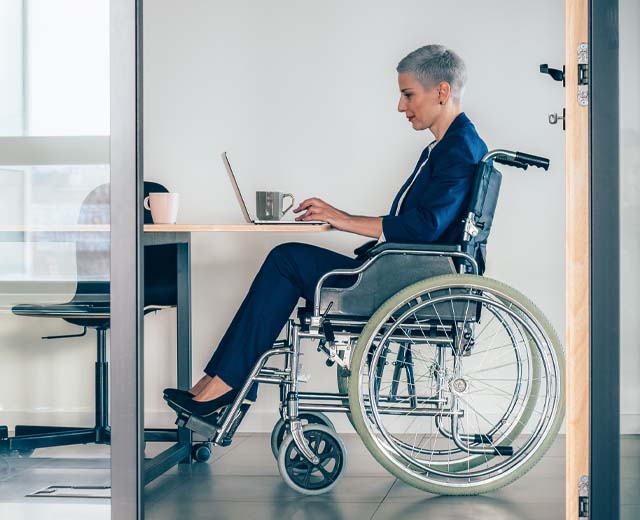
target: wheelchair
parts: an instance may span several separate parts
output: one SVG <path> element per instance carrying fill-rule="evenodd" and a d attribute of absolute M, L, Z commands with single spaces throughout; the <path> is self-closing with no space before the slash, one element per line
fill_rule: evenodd
<path fill-rule="evenodd" d="M 494 163 L 525 169 L 530 165 L 548 169 L 549 159 L 498 148 L 486 154 L 477 166 L 468 212 L 460 224 L 459 244 L 378 244 L 368 250 L 363 264 L 359 268 L 330 271 L 318 281 L 312 306 L 298 309 L 298 317 L 288 321 L 285 340 L 279 341 L 259 358 L 234 402 L 208 421 L 179 411 L 176 423 L 205 436 L 210 442 L 194 445 L 193 458 L 203 461 L 209 457 L 211 444 L 227 446 L 250 405 L 244 401 L 252 383 L 277 384 L 280 390 L 280 417 L 271 434 L 271 446 L 284 481 L 302 494 L 322 494 L 334 488 L 345 471 L 347 459 L 346 449 L 326 413 L 345 413 L 368 450 L 383 467 L 405 483 L 428 492 L 446 495 L 473 495 L 493 491 L 521 477 L 539 461 L 554 440 L 564 416 L 564 355 L 560 340 L 544 314 L 525 296 L 503 283 L 483 276 L 485 246 L 492 224 L 502 177 Z M 316 340 L 318 350 L 327 356 L 327 365 L 336 369 L 338 393 L 302 392 L 299 368 L 302 340 Z M 332 286 L 330 280 L 348 276 L 349 283 Z M 267 365 L 276 356 L 284 360 L 282 368 Z"/>

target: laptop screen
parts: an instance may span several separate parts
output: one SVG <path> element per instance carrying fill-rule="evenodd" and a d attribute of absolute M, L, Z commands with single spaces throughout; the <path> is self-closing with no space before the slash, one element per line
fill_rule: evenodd
<path fill-rule="evenodd" d="M 244 200 L 241 193 L 234 174 L 227 156 L 227 152 L 223 152 L 222 157 L 228 176 L 232 185 L 237 199 L 242 211 L 244 218 L 247 223 L 251 223 L 253 222 L 249 214 Z"/>

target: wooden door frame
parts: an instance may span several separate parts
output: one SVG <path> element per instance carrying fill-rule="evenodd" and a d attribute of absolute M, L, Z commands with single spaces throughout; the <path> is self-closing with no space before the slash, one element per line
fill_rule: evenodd
<path fill-rule="evenodd" d="M 578 104 L 577 71 L 577 51 L 579 43 L 588 42 L 588 22 L 589 0 L 565 0 L 565 52 L 566 166 L 566 327 L 565 331 L 566 367 L 566 520 L 578 520 L 578 483 L 582 475 L 589 475 L 589 370 L 590 264 L 589 143 L 589 108 Z"/>
<path fill-rule="evenodd" d="M 610 520 L 619 518 L 619 230 L 618 15 L 618 0 L 565 0 L 566 41 L 565 46 L 566 80 L 566 338 L 566 520 L 578 520 L 579 482 L 582 475 L 589 477 L 589 518 L 597 520 Z M 578 104 L 578 44 L 589 43 L 589 106 Z"/>

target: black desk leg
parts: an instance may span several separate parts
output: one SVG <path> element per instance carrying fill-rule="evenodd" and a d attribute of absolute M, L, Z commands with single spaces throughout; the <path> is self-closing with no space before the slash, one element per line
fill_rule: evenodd
<path fill-rule="evenodd" d="M 190 250 L 190 236 L 187 242 L 177 243 L 177 363 L 177 384 L 180 389 L 189 389 L 192 383 L 191 330 L 191 280 L 190 271 L 191 267 Z M 178 427 L 178 444 L 191 446 L 192 441 L 192 431 L 183 427 Z M 190 463 L 192 457 L 188 456 L 180 463 Z"/>

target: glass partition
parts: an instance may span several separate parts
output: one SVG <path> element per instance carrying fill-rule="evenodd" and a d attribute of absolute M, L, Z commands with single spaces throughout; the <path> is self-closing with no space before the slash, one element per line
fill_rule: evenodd
<path fill-rule="evenodd" d="M 62 518 L 79 517 L 110 518 L 110 438 L 107 384 L 108 380 L 110 167 L 109 162 L 109 0 L 4 0 L 0 1 L 0 159 L 0 421 L 0 518 Z"/>
<path fill-rule="evenodd" d="M 621 241 L 620 262 L 620 315 L 621 319 L 620 338 L 620 452 L 621 458 L 620 462 L 621 520 L 631 520 L 640 517 L 640 502 L 637 491 L 640 484 L 640 351 L 637 344 L 637 339 L 640 332 L 637 297 L 640 280 L 637 264 L 640 253 L 640 234 L 637 229 L 640 216 L 640 103 L 637 96 L 640 85 L 640 5 L 632 0 L 620 0 L 620 116 L 620 237 Z"/>

